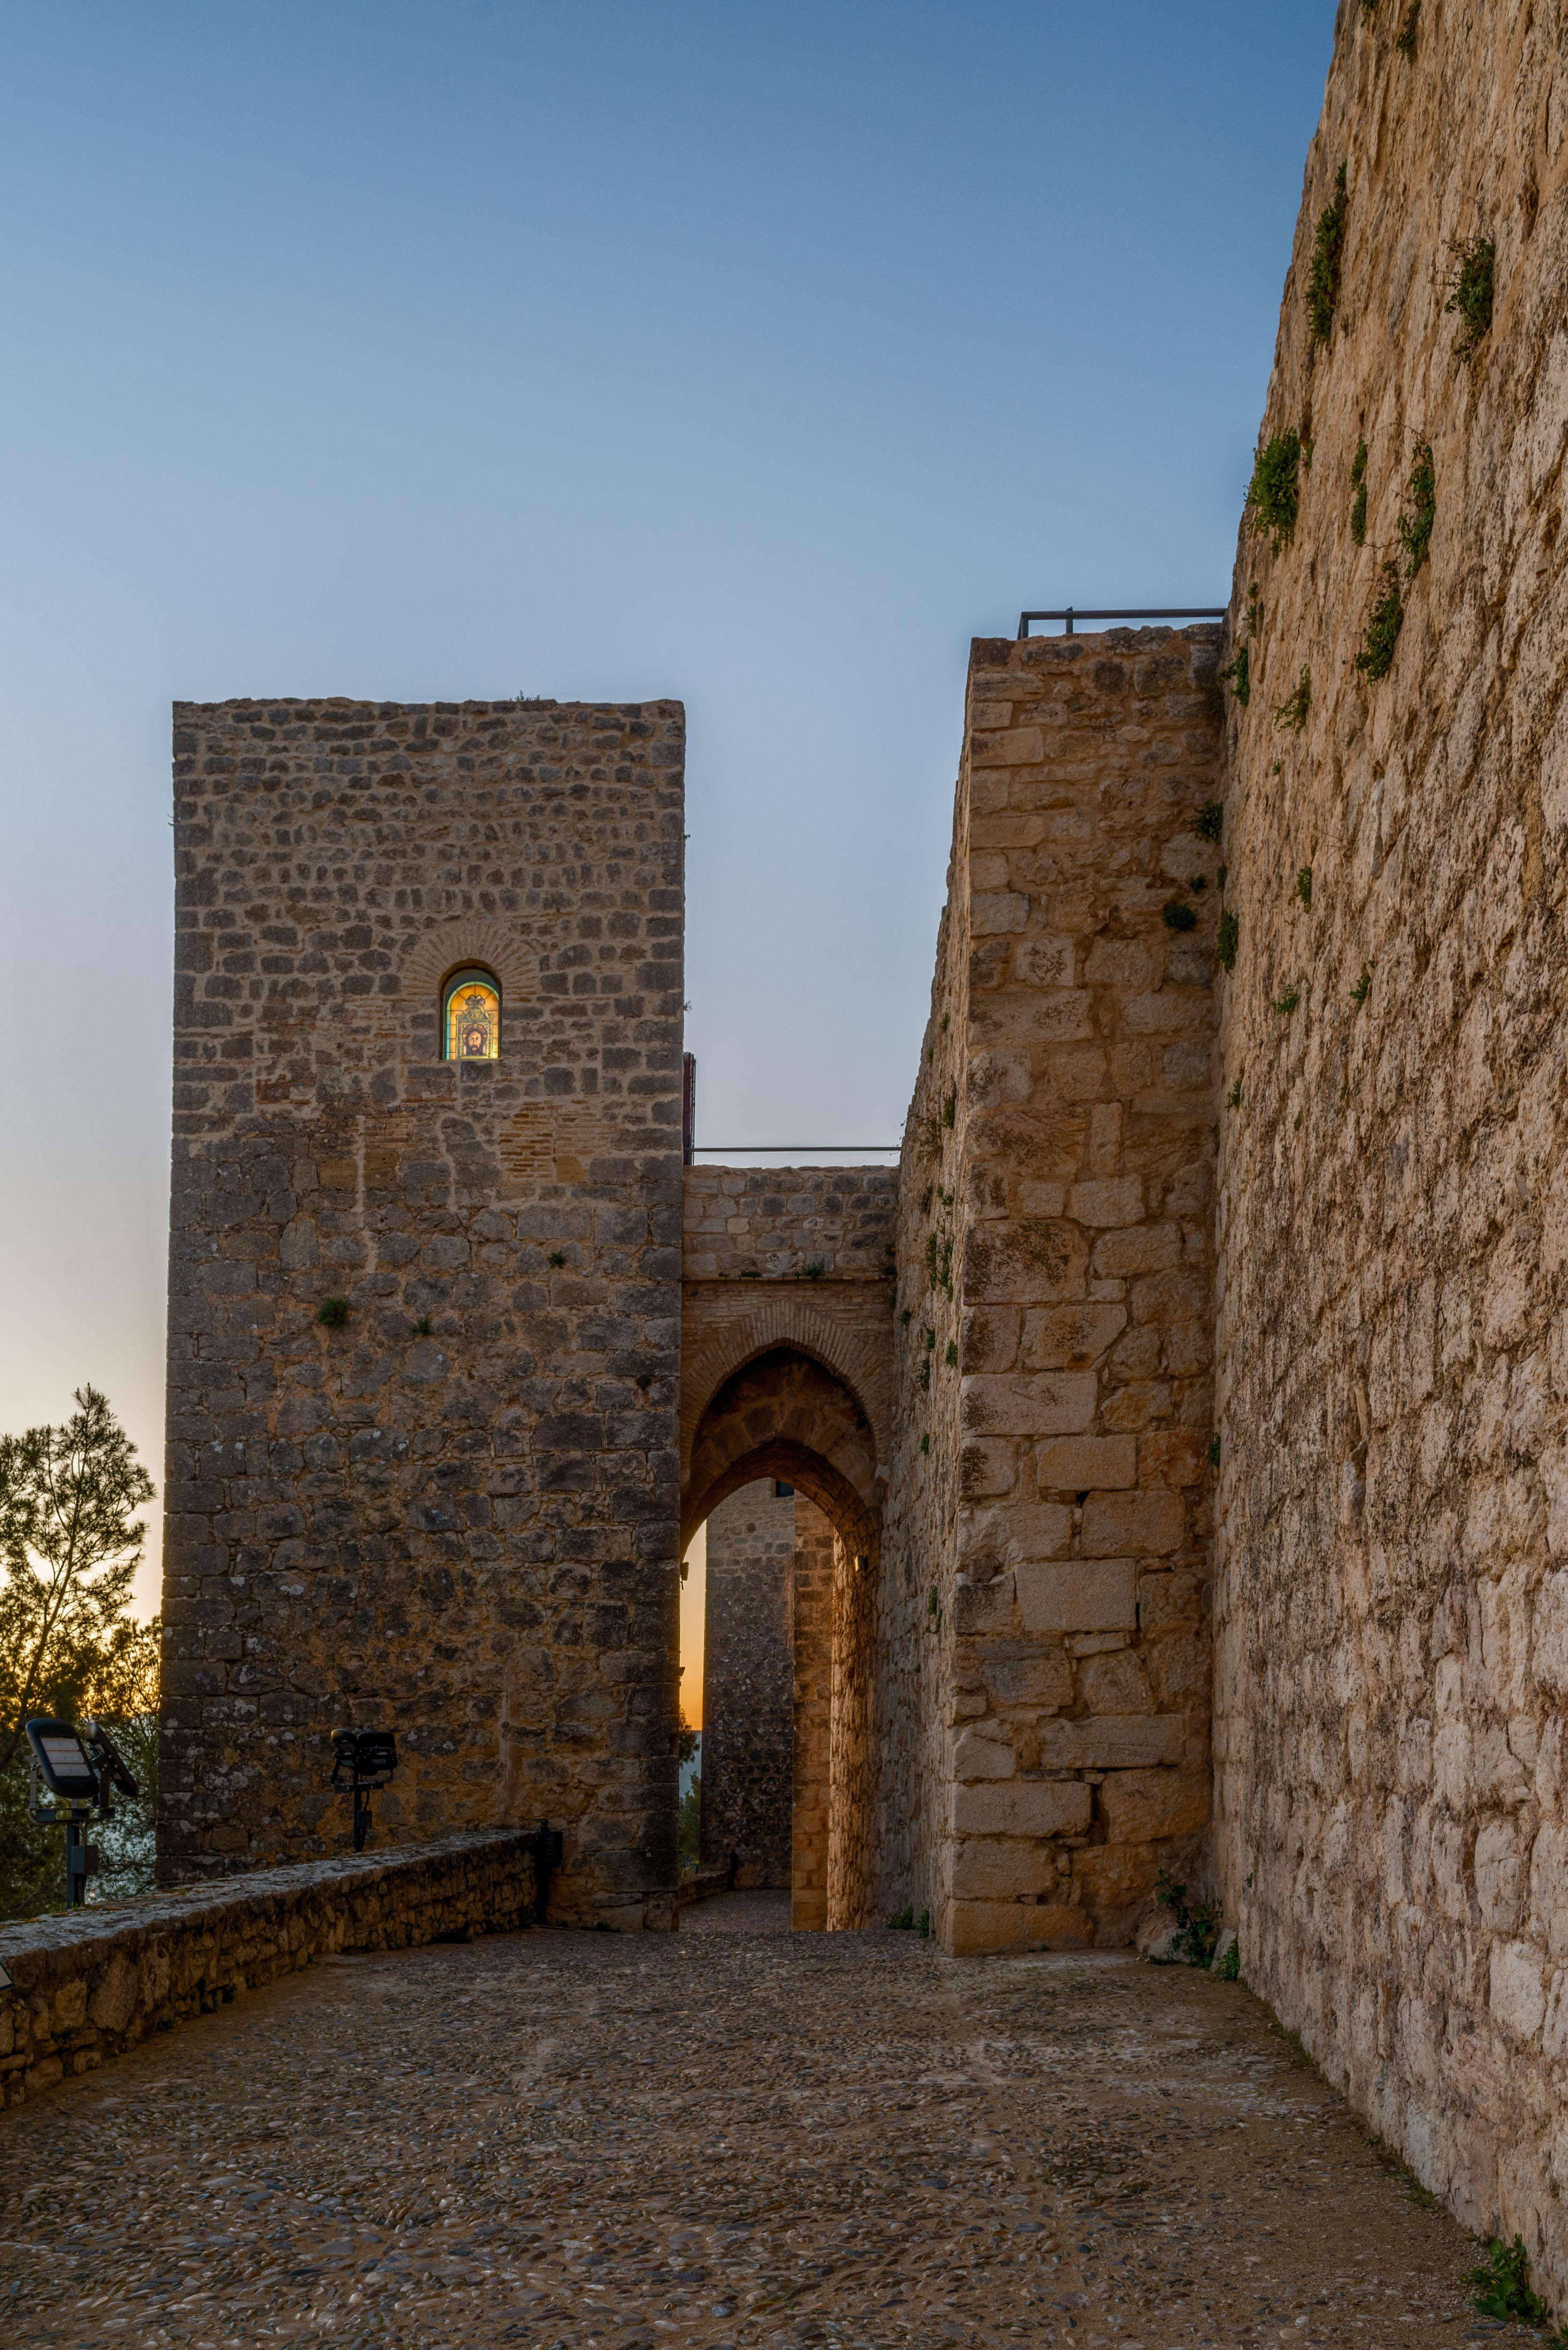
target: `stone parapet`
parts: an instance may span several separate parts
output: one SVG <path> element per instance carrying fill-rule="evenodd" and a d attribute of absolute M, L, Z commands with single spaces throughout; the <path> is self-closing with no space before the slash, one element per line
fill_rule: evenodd
<path fill-rule="evenodd" d="M 451 1835 L 415 1848 L 301 1864 L 0 1928 L 0 1960 L 13 1986 L 0 1991 L 0 2104 L 16 2106 L 66 2077 L 85 2073 L 158 2033 L 338 1950 L 397 1949 L 513 1929 L 530 1921 L 535 1892 L 533 1841 L 519 1831 Z"/>

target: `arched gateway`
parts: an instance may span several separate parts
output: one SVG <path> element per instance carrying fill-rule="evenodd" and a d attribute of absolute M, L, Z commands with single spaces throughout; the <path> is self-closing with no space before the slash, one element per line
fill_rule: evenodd
<path fill-rule="evenodd" d="M 797 1495 L 786 1622 L 794 1684 L 791 1866 L 794 1923 L 800 1927 L 859 1926 L 868 1918 L 873 1778 L 869 1700 L 887 1454 L 892 1316 L 888 1260 L 897 1184 L 892 1170 L 753 1170 L 690 1168 L 686 1174 L 681 1388 L 681 1544 L 732 1497 L 783 1487 Z M 712 1686 L 711 1661 L 707 1711 L 725 1694 Z"/>

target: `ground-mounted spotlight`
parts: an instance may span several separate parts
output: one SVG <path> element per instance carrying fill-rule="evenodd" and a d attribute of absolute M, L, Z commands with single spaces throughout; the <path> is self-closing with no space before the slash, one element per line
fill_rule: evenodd
<path fill-rule="evenodd" d="M 67 1899 L 69 1908 L 84 1904 L 86 1878 L 99 1870 L 99 1850 L 83 1841 L 83 1828 L 89 1816 L 111 1817 L 114 1792 L 134 1798 L 140 1787 L 106 1730 L 90 1719 L 78 1725 L 49 1716 L 30 1719 L 25 1726 L 29 1748 L 29 1808 L 33 1820 L 40 1825 L 65 1825 Z"/>
<path fill-rule="evenodd" d="M 357 1854 L 363 1849 L 371 1825 L 370 1792 L 388 1784 L 397 1766 L 395 1732 L 382 1730 L 343 1728 L 332 1732 L 335 1757 L 330 1786 L 338 1792 L 353 1791 L 353 1848 Z"/>

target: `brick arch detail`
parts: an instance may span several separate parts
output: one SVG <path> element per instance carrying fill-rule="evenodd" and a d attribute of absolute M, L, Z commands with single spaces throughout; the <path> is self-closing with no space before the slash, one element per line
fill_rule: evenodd
<path fill-rule="evenodd" d="M 683 1486 L 690 1480 L 693 1442 L 704 1412 L 726 1380 L 754 1357 L 778 1346 L 790 1346 L 813 1357 L 844 1382 L 867 1418 L 873 1439 L 878 1482 L 885 1482 L 891 1449 L 887 1395 L 888 1369 L 883 1347 L 814 1309 L 806 1296 L 795 1295 L 768 1300 L 742 1318 L 711 1332 L 682 1367 L 680 1435 L 680 1476 Z"/>
<path fill-rule="evenodd" d="M 510 925 L 491 917 L 476 916 L 451 920 L 434 924 L 410 940 L 402 962 L 399 993 L 406 998 L 434 1000 L 449 972 L 467 963 L 489 967 L 501 983 L 504 1019 L 506 1004 L 532 999 L 539 990 L 538 955 Z"/>

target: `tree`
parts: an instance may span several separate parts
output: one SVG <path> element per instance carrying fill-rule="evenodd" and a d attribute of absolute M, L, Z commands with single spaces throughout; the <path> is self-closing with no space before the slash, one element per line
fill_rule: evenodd
<path fill-rule="evenodd" d="M 77 1411 L 67 1422 L 0 1439 L 0 1772 L 8 1768 L 22 1751 L 26 1718 L 40 1711 L 75 1714 L 96 1681 L 108 1701 L 120 1685 L 130 1695 L 144 1677 L 145 1630 L 128 1617 L 131 1585 L 144 1545 L 146 1526 L 132 1514 L 154 1497 L 156 1489 L 103 1395 L 87 1385 L 74 1394 Z"/>
<path fill-rule="evenodd" d="M 136 1622 L 129 1614 L 130 1589 L 147 1531 L 134 1513 L 154 1496 L 154 1486 L 101 1393 L 84 1386 L 70 1420 L 0 1441 L 0 1918 L 30 1916 L 60 1905 L 63 1886 L 59 1834 L 34 1824 L 28 1807 L 25 1721 L 39 1712 L 99 1719 L 110 1728 L 142 1790 L 135 1803 L 120 1800 L 99 1835 L 105 1866 L 90 1888 L 101 1899 L 149 1889 L 157 1761 L 159 1626 Z"/>

